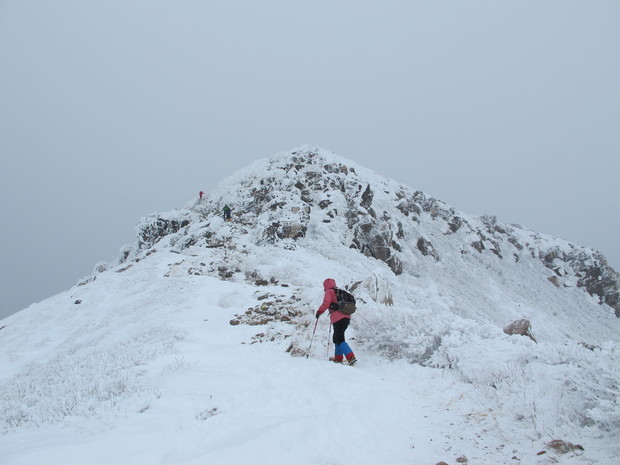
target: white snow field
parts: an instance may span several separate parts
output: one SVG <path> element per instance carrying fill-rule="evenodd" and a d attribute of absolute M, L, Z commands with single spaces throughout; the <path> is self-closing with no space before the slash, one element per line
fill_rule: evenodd
<path fill-rule="evenodd" d="M 563 271 L 563 288 L 548 282 L 549 271 L 525 249 L 516 260 L 500 260 L 492 253 L 461 254 L 453 241 L 460 238 L 439 233 L 441 222 L 422 213 L 415 229 L 431 240 L 441 260 L 415 253 L 417 237 L 400 237 L 405 271 L 397 277 L 384 262 L 359 253 L 342 240 L 345 224 L 330 224 L 313 209 L 305 237 L 273 244 L 257 241 L 256 232 L 271 220 L 223 222 L 218 211 L 221 198 L 212 198 L 208 207 L 193 204 L 160 217 L 193 219 L 186 229 L 140 247 L 134 245 L 118 263 L 97 266 L 97 272 L 74 287 L 0 321 L 0 465 L 88 463 L 106 465 L 292 464 L 330 465 L 467 463 L 473 465 L 517 464 L 620 464 L 620 351 L 620 321 L 611 309 L 571 283 L 572 273 Z M 357 282 L 358 307 L 346 336 L 360 363 L 353 368 L 326 361 L 333 350 L 327 316 L 320 317 L 313 340 L 314 314 L 323 299 L 322 281 L 330 276 L 343 286 Z M 237 201 L 270 170 L 259 164 L 233 176 L 222 192 Z M 375 188 L 374 206 L 391 196 L 394 184 L 356 168 Z M 536 342 L 523 336 L 505 334 L 501 328 L 519 318 L 530 318 Z M 518 229 L 527 239 L 569 248 L 564 241 Z M 290 191 L 277 191 L 274 200 L 290 199 Z M 354 164 L 323 153 L 328 162 Z M 329 200 L 342 209 L 335 194 Z"/>

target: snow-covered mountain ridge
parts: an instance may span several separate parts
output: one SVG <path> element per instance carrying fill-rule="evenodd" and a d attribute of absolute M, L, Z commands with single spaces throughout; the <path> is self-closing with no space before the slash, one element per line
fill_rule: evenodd
<path fill-rule="evenodd" d="M 67 446 L 51 446 L 47 434 L 69 444 L 67 430 L 98 439 L 99 448 L 74 438 L 74 449 L 95 450 L 100 463 L 350 463 L 452 463 L 466 455 L 471 463 L 575 464 L 618 463 L 620 438 L 618 276 L 598 252 L 515 225 L 502 225 L 491 217 L 473 217 L 319 148 L 306 146 L 257 162 L 231 176 L 214 192 L 179 209 L 142 218 L 137 227 L 137 243 L 124 248 L 117 263 L 97 265 L 95 273 L 73 288 L 4 320 L 0 336 L 0 418 L 0 463 L 38 463 L 37 451 L 58 451 L 58 462 L 66 463 Z M 322 299 L 322 281 L 327 277 L 354 291 L 360 305 L 347 334 L 360 360 L 358 369 L 335 367 L 323 361 L 329 351 L 327 322 L 322 319 L 310 351 L 315 311 Z M 532 338 L 504 334 L 503 327 L 524 317 L 530 321 Z M 317 393 L 336 383 L 346 384 L 351 405 L 333 394 L 316 401 Z M 545 445 L 557 438 L 583 446 L 561 455 Z M 326 428 L 335 435 L 342 431 L 342 420 L 354 431 L 344 444 L 320 432 Z M 152 452 L 141 456 L 154 432 L 153 423 L 165 430 Z M 225 203 L 233 207 L 233 222 L 225 222 L 220 211 Z M 136 445 L 117 439 L 124 431 Z M 28 442 L 40 445 L 27 451 L 20 444 Z M 326 450 L 316 452 L 316 439 Z"/>
<path fill-rule="evenodd" d="M 538 233 L 518 225 L 501 224 L 492 216 L 472 217 L 420 192 L 381 177 L 351 162 L 320 149 L 307 146 L 254 164 L 223 182 L 223 188 L 207 199 L 163 215 L 156 214 L 142 220 L 138 228 L 138 248 L 131 251 L 135 254 L 151 247 L 167 235 L 173 250 L 180 251 L 198 244 L 211 247 L 223 244 L 234 245 L 239 239 L 233 236 L 224 239 L 218 235 L 220 210 L 224 203 L 232 205 L 235 212 L 236 234 L 250 235 L 253 245 L 275 244 L 279 247 L 294 248 L 297 244 L 328 239 L 331 245 L 349 247 L 385 263 L 395 275 L 407 274 L 415 277 L 429 257 L 443 267 L 450 267 L 456 262 L 476 262 L 488 260 L 491 254 L 499 261 L 513 262 L 528 261 L 524 268 L 539 261 L 547 270 L 538 270 L 557 288 L 579 288 L 596 297 L 600 303 L 610 305 L 620 317 L 620 277 L 599 252 L 572 244 L 564 240 Z"/>

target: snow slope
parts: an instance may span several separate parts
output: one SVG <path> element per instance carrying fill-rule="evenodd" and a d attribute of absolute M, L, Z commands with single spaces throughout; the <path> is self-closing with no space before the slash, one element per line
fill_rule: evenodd
<path fill-rule="evenodd" d="M 495 253 L 462 252 L 471 242 L 466 227 L 446 235 L 445 222 L 422 208 L 414 225 L 393 204 L 405 188 L 323 150 L 304 148 L 258 162 L 234 175 L 205 201 L 143 219 L 138 228 L 138 243 L 125 249 L 117 264 L 98 264 L 96 273 L 75 287 L 1 321 L 0 336 L 0 464 L 89 462 L 95 464 L 373 464 L 390 462 L 397 464 L 473 463 L 572 464 L 617 464 L 620 460 L 619 355 L 620 322 L 611 308 L 570 282 L 575 277 L 569 269 L 560 274 L 565 286 L 557 287 L 548 281 L 549 269 L 527 248 L 513 250 L 519 260 L 500 260 Z M 324 360 L 331 351 L 327 318 L 320 319 L 309 352 L 316 308 L 322 299 L 322 280 L 333 276 L 340 285 L 354 286 L 360 304 L 347 335 L 360 361 L 357 367 L 336 366 Z M 372 186 L 373 200 L 360 200 L 388 225 L 401 221 L 397 253 L 389 250 L 378 259 L 348 244 L 364 240 L 356 231 L 373 214 L 348 216 L 342 212 L 352 208 L 348 187 L 362 196 L 366 185 Z M 321 165 L 347 166 L 318 177 L 329 184 L 346 177 L 345 189 L 314 190 L 306 173 L 316 173 L 316 166 L 300 164 L 299 169 L 279 172 L 273 167 L 290 165 L 300 152 L 318 154 Z M 522 317 L 530 318 L 536 340 L 504 334 L 502 327 Z M 572 248 L 563 241 L 514 227 L 513 232 L 540 241 L 537 247 Z M 224 222 L 218 212 L 224 201 L 234 206 L 235 222 Z M 581 446 L 562 454 L 549 445 L 557 439 Z M 440 259 L 424 254 L 416 246 L 424 236 Z M 307 184 L 301 189 L 291 189 L 302 177 Z M 402 273 L 395 275 L 396 258 L 402 262 Z M 459 213 L 470 224 L 481 221 Z M 504 256 L 507 246 L 496 240 Z M 440 213 L 450 208 L 437 203 Z"/>

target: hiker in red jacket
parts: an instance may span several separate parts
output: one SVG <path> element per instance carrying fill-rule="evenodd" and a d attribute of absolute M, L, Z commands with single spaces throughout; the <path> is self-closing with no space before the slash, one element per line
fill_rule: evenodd
<path fill-rule="evenodd" d="M 343 363 L 346 356 L 347 365 L 354 365 L 357 361 L 353 352 L 345 340 L 345 332 L 350 322 L 350 315 L 347 315 L 337 310 L 331 310 L 330 305 L 338 303 L 335 290 L 337 287 L 334 279 L 329 278 L 324 281 L 323 286 L 325 292 L 323 302 L 316 313 L 317 320 L 326 310 L 330 309 L 330 321 L 333 326 L 334 332 L 333 337 L 333 341 L 335 345 L 335 356 L 328 359 L 337 363 Z"/>

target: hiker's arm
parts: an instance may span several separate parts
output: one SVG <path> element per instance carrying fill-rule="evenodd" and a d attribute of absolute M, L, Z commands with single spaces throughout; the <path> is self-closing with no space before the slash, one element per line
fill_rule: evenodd
<path fill-rule="evenodd" d="M 317 311 L 317 315 L 319 316 L 326 311 L 334 300 L 335 295 L 333 290 L 330 289 L 325 292 L 323 301 L 321 305 Z"/>

